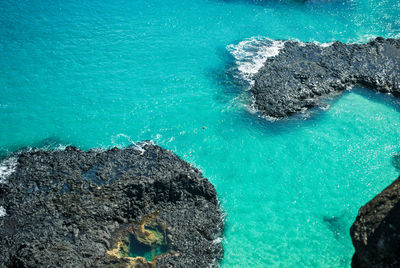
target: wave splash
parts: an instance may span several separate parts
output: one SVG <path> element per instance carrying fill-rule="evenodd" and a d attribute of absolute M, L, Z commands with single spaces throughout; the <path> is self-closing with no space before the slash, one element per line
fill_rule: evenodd
<path fill-rule="evenodd" d="M 4 207 L 2 206 L 0 206 L 0 217 L 6 216 L 6 211 Z"/>
<path fill-rule="evenodd" d="M 256 37 L 252 37 L 244 40 L 235 45 L 233 44 L 227 46 L 227 49 L 231 54 L 234 57 L 236 65 L 237 65 L 235 77 L 246 81 L 252 86 L 254 82 L 253 77 L 263 66 L 266 60 L 271 57 L 277 56 L 284 45 L 285 41 L 277 40 L 273 40 L 268 38 Z"/>
<path fill-rule="evenodd" d="M 112 144 L 116 147 L 122 149 L 126 147 L 132 147 L 137 150 L 141 152 L 142 155 L 145 151 L 145 146 L 148 145 L 155 145 L 154 141 L 152 140 L 143 141 L 139 142 L 135 142 L 132 138 L 132 137 L 123 133 L 121 133 L 114 136 L 112 138 Z"/>
<path fill-rule="evenodd" d="M 0 183 L 5 183 L 7 178 L 16 170 L 17 162 L 17 158 L 13 157 L 10 158 L 0 163 Z"/>

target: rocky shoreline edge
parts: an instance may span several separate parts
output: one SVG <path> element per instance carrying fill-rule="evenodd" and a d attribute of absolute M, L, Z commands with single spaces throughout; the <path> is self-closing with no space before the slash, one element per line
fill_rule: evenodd
<path fill-rule="evenodd" d="M 61 151 L 48 151 L 38 150 L 20 153 L 9 166 L 15 168 L 0 183 L 0 206 L 2 210 L 0 217 L 0 267 L 204 267 L 217 266 L 223 255 L 222 236 L 224 227 L 223 214 L 219 206 L 215 189 L 211 183 L 202 176 L 201 172 L 169 151 L 155 145 L 145 143 L 138 148 L 81 151 L 75 147 L 70 146 Z"/>
<path fill-rule="evenodd" d="M 339 42 L 327 44 L 304 43 L 290 40 L 284 41 L 277 54 L 267 57 L 263 65 L 252 78 L 252 85 L 250 91 L 254 99 L 253 108 L 258 111 L 264 116 L 277 119 L 303 112 L 312 107 L 321 105 L 327 98 L 339 95 L 345 90 L 358 86 L 365 87 L 377 91 L 391 94 L 400 98 L 400 39 L 386 39 L 379 37 L 365 44 L 346 44 Z"/>
<path fill-rule="evenodd" d="M 400 267 L 400 177 L 366 204 L 360 208 L 358 215 L 350 230 L 352 241 L 355 248 L 355 253 L 352 260 L 352 268 L 387 267 Z"/>

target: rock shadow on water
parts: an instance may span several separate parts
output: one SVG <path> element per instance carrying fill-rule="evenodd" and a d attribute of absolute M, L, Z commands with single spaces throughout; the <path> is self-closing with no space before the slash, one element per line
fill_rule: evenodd
<path fill-rule="evenodd" d="M 392 164 L 396 169 L 396 170 L 400 172 L 400 153 L 398 153 L 392 156 Z"/>
<path fill-rule="evenodd" d="M 213 68 L 209 68 L 206 72 L 206 75 L 211 82 L 218 88 L 221 88 L 223 94 L 216 94 L 216 101 L 226 103 L 228 98 L 230 100 L 235 97 L 239 94 L 249 88 L 249 83 L 240 78 L 236 66 L 235 60 L 225 46 L 217 48 L 216 52 L 216 56 L 219 60 L 220 64 Z"/>
<path fill-rule="evenodd" d="M 338 215 L 331 216 L 327 216 L 325 214 L 322 218 L 323 222 L 332 233 L 334 235 L 335 239 L 340 241 L 345 239 L 345 235 L 347 235 L 350 223 L 350 220 L 348 216 L 345 212 L 342 213 Z"/>
<path fill-rule="evenodd" d="M 395 97 L 391 94 L 374 91 L 364 87 L 355 87 L 348 91 L 344 93 L 351 93 L 356 94 L 370 101 L 378 104 L 382 104 L 394 109 L 398 112 L 400 113 L 400 99 Z"/>

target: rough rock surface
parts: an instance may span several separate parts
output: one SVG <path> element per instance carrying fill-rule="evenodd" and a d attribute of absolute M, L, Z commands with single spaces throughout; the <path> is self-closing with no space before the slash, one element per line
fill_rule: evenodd
<path fill-rule="evenodd" d="M 219 208 L 215 188 L 202 176 L 199 171 L 170 152 L 155 145 L 145 144 L 140 151 L 136 148 L 82 151 L 74 147 L 68 147 L 63 151 L 34 151 L 19 154 L 15 171 L 7 178 L 6 183 L 0 183 L 0 206 L 5 209 L 6 215 L 0 217 L 0 267 L 101 267 L 108 266 L 129 267 L 129 263 L 123 264 L 111 261 L 106 252 L 115 248 L 119 229 L 133 222 L 139 222 L 156 211 L 157 222 L 162 222 L 168 233 L 168 240 L 174 250 L 158 258 L 156 262 L 156 267 L 202 267 L 211 266 L 223 256 L 223 250 L 220 239 L 223 229 L 222 213 Z"/>
<path fill-rule="evenodd" d="M 400 177 L 360 209 L 357 217 L 350 230 L 351 236 L 355 250 L 352 262 L 352 267 L 366 267 L 370 268 L 377 267 L 400 267 Z"/>
<path fill-rule="evenodd" d="M 396 96 L 400 97 L 400 39 L 388 39 L 378 38 L 366 44 L 347 44 L 336 42 L 328 46 L 323 46 L 312 43 L 303 43 L 287 40 L 277 56 L 268 58 L 264 65 L 254 77 L 254 84 L 250 90 L 255 100 L 254 107 L 264 115 L 276 118 L 280 118 L 303 111 L 318 104 L 326 98 L 358 85 L 382 92 L 391 93 Z"/>

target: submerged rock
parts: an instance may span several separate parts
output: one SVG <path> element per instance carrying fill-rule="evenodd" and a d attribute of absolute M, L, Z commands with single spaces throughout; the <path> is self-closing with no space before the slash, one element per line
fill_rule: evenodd
<path fill-rule="evenodd" d="M 270 57 L 265 61 L 264 65 L 253 78 L 254 83 L 250 90 L 254 98 L 254 107 L 264 115 L 276 118 L 280 118 L 303 111 L 319 104 L 326 98 L 339 94 L 346 89 L 350 89 L 357 85 L 378 91 L 392 94 L 398 97 L 400 96 L 400 39 L 389 39 L 377 38 L 366 44 L 346 44 L 339 42 L 335 42 L 329 45 L 319 45 L 312 43 L 304 43 L 293 41 L 286 41 L 283 47 L 276 56 Z"/>
<path fill-rule="evenodd" d="M 400 177 L 360 209 L 357 217 L 350 230 L 352 241 L 355 248 L 355 253 L 352 262 L 352 267 L 400 267 Z"/>
<path fill-rule="evenodd" d="M 74 147 L 68 147 L 63 151 L 35 151 L 18 154 L 16 167 L 0 185 L 0 207 L 5 211 L 0 218 L 0 267 L 148 267 L 206 267 L 214 265 L 223 255 L 221 239 L 223 228 L 222 212 L 219 208 L 215 189 L 199 171 L 170 152 L 155 145 L 143 144 L 140 150 L 136 148 L 82 151 Z"/>
<path fill-rule="evenodd" d="M 394 155 L 393 155 L 392 159 L 392 163 L 395 168 L 400 171 L 400 154 L 396 154 Z"/>

